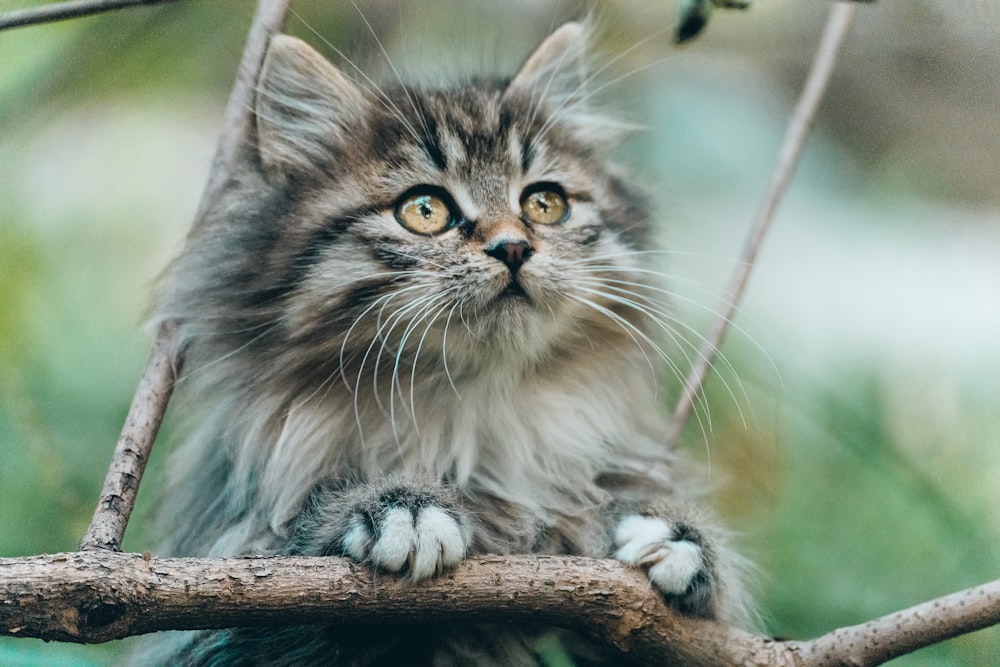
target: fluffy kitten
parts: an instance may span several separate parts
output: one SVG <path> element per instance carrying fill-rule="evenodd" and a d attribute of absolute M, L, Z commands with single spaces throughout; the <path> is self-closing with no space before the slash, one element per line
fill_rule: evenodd
<path fill-rule="evenodd" d="M 615 137 L 614 123 L 586 109 L 581 64 L 586 39 L 582 27 L 569 23 L 550 35 L 511 80 L 475 82 L 443 91 L 403 87 L 363 89 L 301 41 L 287 36 L 273 37 L 258 87 L 255 130 L 243 167 L 165 276 L 155 318 L 177 320 L 186 365 L 179 388 L 198 427 L 177 456 L 167 552 L 178 555 L 293 554 L 343 556 L 418 582 L 476 553 L 569 554 L 616 558 L 646 569 L 654 586 L 683 613 L 742 623 L 741 589 L 718 533 L 689 502 L 691 489 L 662 441 L 666 429 L 652 371 L 665 318 L 642 260 L 650 216 L 644 195 L 605 157 Z M 186 634 L 163 660 L 170 664 L 535 664 L 529 632 L 481 627 L 382 628 L 360 631 L 311 626 L 281 629 L 241 629 Z"/>

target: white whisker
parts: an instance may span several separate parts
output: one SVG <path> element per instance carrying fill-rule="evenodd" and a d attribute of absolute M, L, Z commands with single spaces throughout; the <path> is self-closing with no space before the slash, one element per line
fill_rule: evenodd
<path fill-rule="evenodd" d="M 360 16 L 374 39 L 376 44 L 389 66 L 407 99 L 414 114 L 419 121 L 424 132 L 424 136 L 429 139 L 431 138 L 431 133 L 429 128 L 423 115 L 420 111 L 413 96 L 386 50 L 381 40 L 370 22 L 355 0 L 351 0 L 352 5 Z M 420 137 L 414 137 L 419 141 Z"/>
<path fill-rule="evenodd" d="M 359 86 L 372 93 L 377 101 L 402 125 L 417 142 L 421 142 L 421 137 L 399 108 L 382 88 L 365 72 L 339 49 L 316 30 L 300 15 L 292 9 L 288 9 L 290 13 L 301 21 L 310 32 L 347 63 L 363 79 L 367 86 L 362 86 L 356 78 L 351 77 Z"/>
<path fill-rule="evenodd" d="M 609 300 L 631 308 L 647 316 L 676 344 L 676 348 L 680 351 L 689 367 L 693 363 L 689 350 L 693 351 L 699 356 L 704 355 L 699 346 L 689 340 L 668 323 L 679 324 L 678 320 L 662 310 L 644 305 L 633 299 L 621 295 L 625 294 L 642 298 L 632 292 L 608 286 L 605 288 L 621 293 L 617 294 L 602 290 L 592 289 L 580 286 L 580 289 L 588 293 L 601 296 Z M 719 377 L 737 409 L 741 419 L 746 424 L 742 409 L 734 391 L 724 377 Z M 706 400 L 703 396 L 699 396 L 698 401 L 705 409 L 707 418 L 706 422 L 711 428 L 711 420 Z M 683 381 L 684 377 L 679 367 L 672 362 L 669 367 L 679 381 Z M 745 400 L 749 403 L 749 398 L 737 374 L 736 376 L 741 392 Z M 735 374 L 735 370 L 726 358 L 720 352 L 719 357 Z M 689 327 L 681 325 L 685 329 L 690 331 L 700 338 L 702 337 Z"/>
<path fill-rule="evenodd" d="M 419 431 L 416 414 L 415 399 L 415 381 L 418 374 L 417 365 L 421 351 L 428 333 L 432 327 L 437 321 L 441 313 L 448 308 L 447 304 L 441 306 L 433 313 L 424 329 L 414 353 L 410 371 L 410 406 L 414 429 L 419 438 Z M 439 295 L 438 301 L 444 301 L 448 292 Z M 447 372 L 447 366 L 445 365 L 446 374 Z"/>
<path fill-rule="evenodd" d="M 441 351 L 442 365 L 447 379 L 453 391 L 458 399 L 462 400 L 461 395 L 456 386 L 453 379 L 448 365 L 447 356 L 447 337 L 452 318 L 456 308 L 460 308 L 460 302 L 456 302 L 449 311 L 442 334 L 442 346 Z"/>

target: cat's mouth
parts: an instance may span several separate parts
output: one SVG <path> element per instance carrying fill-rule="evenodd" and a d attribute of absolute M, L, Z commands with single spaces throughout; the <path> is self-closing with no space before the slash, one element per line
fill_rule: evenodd
<path fill-rule="evenodd" d="M 513 300 L 522 300 L 529 303 L 531 299 L 517 280 L 512 280 L 503 291 L 499 293 L 495 299 L 497 302 L 501 302 Z"/>

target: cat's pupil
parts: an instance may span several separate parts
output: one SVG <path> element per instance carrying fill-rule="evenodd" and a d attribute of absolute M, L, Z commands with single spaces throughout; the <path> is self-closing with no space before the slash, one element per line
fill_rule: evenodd
<path fill-rule="evenodd" d="M 418 202 L 419 211 L 422 216 L 426 219 L 430 219 L 433 214 L 433 209 L 430 203 L 429 197 L 420 197 L 420 199 Z"/>

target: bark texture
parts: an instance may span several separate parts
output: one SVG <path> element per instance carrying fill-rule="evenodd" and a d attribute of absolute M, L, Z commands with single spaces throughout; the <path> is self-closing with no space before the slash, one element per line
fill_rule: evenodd
<path fill-rule="evenodd" d="M 812 641 L 778 641 L 674 613 L 651 588 L 644 573 L 616 561 L 554 556 L 489 556 L 470 559 L 437 578 L 414 585 L 338 558 L 260 557 L 213 559 L 179 558 L 162 559 L 100 550 L 0 560 L 0 632 L 7 635 L 86 643 L 100 642 L 161 630 L 317 623 L 394 623 L 484 621 L 559 626 L 590 633 L 629 660 L 646 665 L 873 665 L 956 635 L 1000 623 L 1000 580 L 964 591 L 860 625 L 839 629 Z"/>

